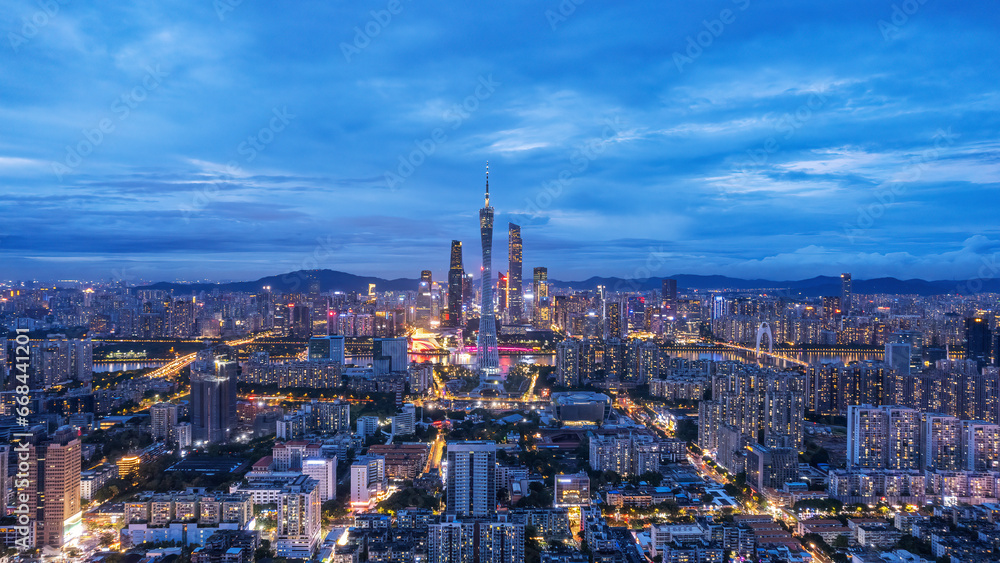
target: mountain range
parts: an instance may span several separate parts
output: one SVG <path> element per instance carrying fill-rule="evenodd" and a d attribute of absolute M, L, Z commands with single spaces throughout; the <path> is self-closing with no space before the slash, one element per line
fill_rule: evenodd
<path fill-rule="evenodd" d="M 367 292 L 370 284 L 375 284 L 378 291 L 396 291 L 415 290 L 419 280 L 406 278 L 388 279 L 372 276 L 361 276 L 339 271 L 324 269 L 320 270 L 303 270 L 265 277 L 252 281 L 220 283 L 179 283 L 161 282 L 138 288 L 169 290 L 182 294 L 218 289 L 222 291 L 258 292 L 267 285 L 277 292 L 307 292 L 311 281 L 318 279 L 321 291 Z M 772 291 L 783 290 L 793 297 L 813 297 L 827 295 L 840 295 L 841 281 L 839 277 L 820 276 L 803 280 L 780 281 L 759 279 L 745 279 L 716 275 L 696 275 L 682 274 L 671 277 L 677 280 L 678 291 L 737 290 L 768 289 Z M 858 294 L 936 295 L 950 293 L 1000 292 L 1000 279 L 968 280 L 941 280 L 933 281 L 885 277 L 866 280 L 853 280 L 853 293 Z M 662 278 L 631 279 L 615 277 L 593 277 L 580 281 L 549 280 L 554 287 L 591 290 L 602 284 L 610 291 L 644 291 L 662 288 Z M 530 286 L 530 279 L 525 279 L 525 287 Z"/>

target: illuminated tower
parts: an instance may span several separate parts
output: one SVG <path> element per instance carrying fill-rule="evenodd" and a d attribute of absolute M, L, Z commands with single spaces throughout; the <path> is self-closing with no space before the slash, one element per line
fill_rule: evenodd
<path fill-rule="evenodd" d="M 450 266 L 448 277 L 448 300 L 447 304 L 448 314 L 446 325 L 450 327 L 459 327 L 463 325 L 463 300 L 464 272 L 462 256 L 462 241 L 452 240 Z"/>
<path fill-rule="evenodd" d="M 482 375 L 492 375 L 500 373 L 499 362 L 497 333 L 492 291 L 493 287 L 491 270 L 492 266 L 491 258 L 494 217 L 494 210 L 489 203 L 488 166 L 487 162 L 485 204 L 480 211 L 480 218 L 483 259 L 483 267 L 481 285 L 481 313 L 478 340 L 478 367 Z"/>
<path fill-rule="evenodd" d="M 523 303 L 524 305 L 522 285 L 523 247 L 520 226 L 509 222 L 509 260 L 508 283 L 508 298 L 509 318 L 511 323 L 519 323 L 523 318 Z"/>

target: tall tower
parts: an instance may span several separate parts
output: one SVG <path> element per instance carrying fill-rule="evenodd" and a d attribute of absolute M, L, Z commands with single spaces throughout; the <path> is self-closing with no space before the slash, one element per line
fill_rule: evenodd
<path fill-rule="evenodd" d="M 431 293 L 432 287 L 432 272 L 429 270 L 423 270 L 418 285 L 418 290 L 416 299 L 415 318 L 415 326 L 426 329 L 430 328 L 432 301 L 432 297 Z"/>
<path fill-rule="evenodd" d="M 447 326 L 452 327 L 459 327 L 463 325 L 463 299 L 464 273 L 462 250 L 462 242 L 457 240 L 453 240 L 451 246 L 450 267 L 448 277 L 448 295 L 447 307 L 448 311 Z"/>
<path fill-rule="evenodd" d="M 508 283 L 509 293 L 508 298 L 509 318 L 512 323 L 519 323 L 523 318 L 523 292 L 522 288 L 523 260 L 523 246 L 520 226 L 509 222 L 509 260 Z"/>
<path fill-rule="evenodd" d="M 493 375 L 500 374 L 497 332 L 492 290 L 492 264 L 491 260 L 494 217 L 494 210 L 489 201 L 488 168 L 487 162 L 486 179 L 485 204 L 480 211 L 481 236 L 483 257 L 483 267 L 481 285 L 481 313 L 478 340 L 478 354 L 477 359 L 479 371 L 483 375 Z"/>
<path fill-rule="evenodd" d="M 852 309 L 852 294 L 853 296 L 852 287 L 852 277 L 850 273 L 841 273 L 841 308 L 844 314 L 845 315 L 849 315 Z"/>

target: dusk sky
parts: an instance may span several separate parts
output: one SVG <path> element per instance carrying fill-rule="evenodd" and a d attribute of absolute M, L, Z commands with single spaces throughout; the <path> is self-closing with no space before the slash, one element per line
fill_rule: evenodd
<path fill-rule="evenodd" d="M 26 0 L 2 2 L 0 63 L 0 279 L 244 280 L 304 268 L 328 268 L 357 274 L 415 278 L 423 268 L 445 278 L 451 239 L 464 240 L 467 271 L 480 265 L 478 225 L 487 159 L 496 221 L 494 271 L 506 271 L 507 221 L 522 225 L 525 270 L 547 265 L 551 279 L 719 274 L 784 280 L 852 272 L 856 280 L 884 276 L 944 279 L 999 275 L 1000 231 L 1000 7 L 995 1 L 803 1 L 601 2 L 597 0 L 470 3 L 364 2 L 56 2 L 56 14 Z"/>

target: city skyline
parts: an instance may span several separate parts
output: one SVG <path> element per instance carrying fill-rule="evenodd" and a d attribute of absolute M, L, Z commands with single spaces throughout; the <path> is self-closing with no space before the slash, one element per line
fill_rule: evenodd
<path fill-rule="evenodd" d="M 241 4 L 217 12 L 210 4 L 190 11 L 167 5 L 64 9 L 29 37 L 20 30 L 38 6 L 14 6 L 2 20 L 17 38 L 5 55 L 4 122 L 13 141 L 0 147 L 0 175 L 11 204 L 0 211 L 0 255 L 10 278 L 132 277 L 150 280 L 241 279 L 296 269 L 319 249 L 323 257 L 317 267 L 398 276 L 440 267 L 449 240 L 474 240 L 471 210 L 482 161 L 495 161 L 498 220 L 522 226 L 526 264 L 544 263 L 556 279 L 633 274 L 654 251 L 662 258 L 661 271 L 784 279 L 851 271 L 861 279 L 883 276 L 932 279 L 975 277 L 1000 248 L 996 224 L 995 58 L 997 13 L 979 5 L 919 4 L 912 14 L 865 2 L 836 6 L 762 5 L 741 0 L 683 7 L 578 5 L 563 15 L 558 5 L 510 4 L 457 14 L 436 6 L 406 6 L 381 24 L 367 7 L 298 6 L 285 10 Z M 294 30 L 294 45 L 279 39 Z"/>

